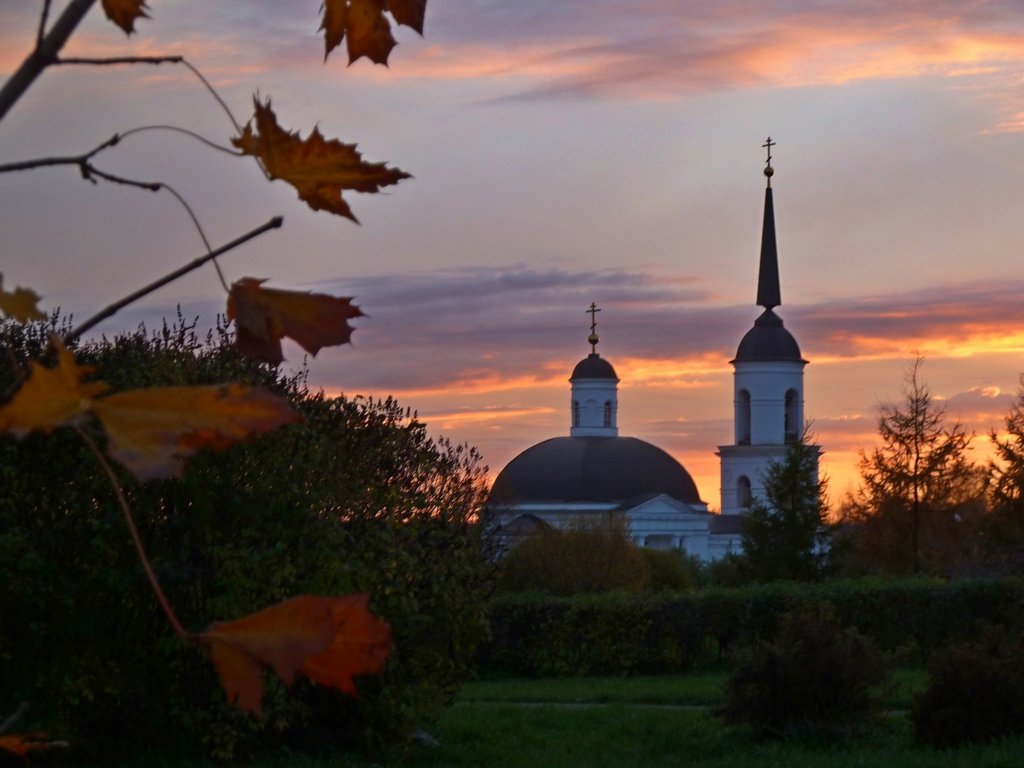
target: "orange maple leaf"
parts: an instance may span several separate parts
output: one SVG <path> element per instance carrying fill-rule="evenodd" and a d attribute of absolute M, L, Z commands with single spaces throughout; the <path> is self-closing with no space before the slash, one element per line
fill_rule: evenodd
<path fill-rule="evenodd" d="M 38 732 L 37 733 L 0 735 L 0 749 L 16 756 L 22 764 L 29 765 L 28 752 L 43 751 L 59 747 L 66 747 L 67 743 L 50 741 L 48 735 L 44 733 Z"/>
<path fill-rule="evenodd" d="M 368 611 L 368 594 L 354 594 L 341 597 L 322 597 L 303 595 L 292 598 L 235 621 L 214 623 L 197 637 L 207 647 L 228 699 L 244 710 L 260 714 L 263 689 L 262 668 L 268 664 L 286 685 L 291 685 L 297 673 L 302 673 L 313 681 L 355 695 L 354 675 L 379 673 L 392 647 L 391 627 Z"/>
<path fill-rule="evenodd" d="M 263 389 L 233 383 L 224 385 L 143 388 L 119 393 L 94 401 L 91 408 L 102 423 L 108 437 L 107 452 L 141 481 L 163 477 L 181 477 L 185 460 L 202 447 L 221 449 L 255 434 L 266 432 L 302 419 L 284 399 Z"/>
<path fill-rule="evenodd" d="M 342 196 L 342 191 L 348 189 L 368 193 L 377 193 L 382 187 L 396 184 L 410 175 L 398 169 L 387 167 L 386 163 L 365 163 L 355 145 L 327 139 L 315 128 L 305 140 L 298 132 L 288 132 L 279 126 L 268 97 L 265 105 L 254 97 L 255 113 L 239 137 L 232 138 L 232 143 L 244 153 L 256 157 L 270 178 L 284 180 L 296 188 L 299 197 L 313 210 L 323 210 L 358 221 Z"/>
<path fill-rule="evenodd" d="M 333 49 L 346 39 L 350 65 L 363 55 L 375 63 L 386 65 L 389 54 L 396 44 L 389 23 L 383 14 L 388 10 L 396 22 L 411 27 L 422 35 L 426 0 L 325 0 L 322 6 L 323 16 L 320 29 L 324 31 L 325 47 L 325 60 Z"/>
<path fill-rule="evenodd" d="M 361 310 L 351 303 L 351 297 L 336 297 L 325 294 L 262 288 L 263 280 L 247 277 L 234 282 L 230 290 L 227 307 L 227 318 L 236 322 L 236 347 L 245 354 L 272 364 L 283 362 L 281 338 L 286 336 L 296 341 L 308 352 L 315 356 L 322 347 L 348 343 L 353 329 L 348 323 L 349 319 L 362 316 Z"/>
<path fill-rule="evenodd" d="M 12 292 L 5 292 L 2 287 L 2 274 L 0 274 L 0 309 L 5 315 L 14 319 L 23 324 L 31 320 L 43 320 L 47 316 L 37 308 L 40 297 L 33 290 L 18 287 Z"/>
<path fill-rule="evenodd" d="M 0 409 L 0 431 L 6 431 L 20 438 L 34 430 L 50 431 L 56 427 L 77 422 L 91 407 L 94 397 L 107 390 L 107 385 L 101 382 L 86 383 L 81 380 L 92 371 L 91 367 L 77 365 L 73 356 L 56 336 L 52 336 L 50 342 L 57 354 L 57 367 L 47 368 L 34 361 L 29 362 L 30 374 L 11 400 Z"/>
<path fill-rule="evenodd" d="M 134 31 L 134 22 L 139 18 L 149 18 L 147 13 L 146 0 L 102 0 L 102 5 L 107 17 L 129 35 Z"/>

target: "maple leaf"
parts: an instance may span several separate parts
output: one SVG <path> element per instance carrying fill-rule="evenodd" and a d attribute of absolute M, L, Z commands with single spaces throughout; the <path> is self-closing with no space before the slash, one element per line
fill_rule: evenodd
<path fill-rule="evenodd" d="M 149 18 L 147 13 L 146 0 L 102 0 L 102 5 L 107 17 L 129 35 L 134 32 L 134 22 L 139 18 Z"/>
<path fill-rule="evenodd" d="M 235 282 L 230 289 L 227 307 L 227 318 L 236 322 L 236 347 L 245 354 L 272 364 L 283 362 L 281 338 L 286 336 L 296 341 L 308 352 L 315 356 L 322 347 L 348 343 L 353 329 L 348 323 L 349 319 L 362 316 L 361 310 L 351 303 L 351 297 L 336 297 L 325 294 L 264 288 L 260 279 L 246 277 Z"/>
<path fill-rule="evenodd" d="M 355 695 L 354 675 L 379 673 L 392 647 L 390 626 L 369 612 L 367 593 L 337 597 L 297 596 L 235 621 L 213 623 L 197 637 L 207 648 L 229 701 L 250 712 L 260 715 L 263 690 L 262 672 L 268 664 L 286 685 L 291 685 L 298 672 L 318 683 Z"/>
<path fill-rule="evenodd" d="M 185 460 L 203 447 L 222 449 L 249 436 L 270 431 L 302 419 L 284 399 L 263 389 L 233 383 L 228 385 L 154 387 L 131 390 L 107 396 L 92 403 L 92 410 L 102 423 L 108 437 L 107 453 L 124 466 L 140 481 L 164 477 L 180 477 L 183 472 Z"/>
<path fill-rule="evenodd" d="M 2 274 L 0 274 L 0 309 L 6 316 L 14 319 L 23 324 L 33 320 L 43 320 L 47 316 L 37 308 L 40 297 L 33 290 L 18 287 L 12 292 L 5 292 L 2 287 Z"/>
<path fill-rule="evenodd" d="M 282 179 L 297 189 L 299 198 L 314 210 L 323 210 L 358 221 L 342 196 L 342 191 L 348 189 L 368 193 L 376 193 L 384 186 L 395 184 L 411 175 L 398 169 L 387 167 L 386 163 L 365 163 L 355 145 L 327 139 L 315 127 L 307 139 L 302 139 L 299 132 L 290 133 L 279 126 L 269 98 L 264 105 L 254 96 L 255 114 L 239 136 L 232 139 L 232 143 L 244 153 L 257 158 L 271 179 Z"/>
<path fill-rule="evenodd" d="M 364 55 L 375 63 L 386 65 L 389 54 L 396 44 L 389 23 L 383 14 L 388 10 L 397 23 L 411 27 L 422 35 L 426 0 L 325 0 L 322 6 L 323 17 L 320 29 L 324 31 L 325 47 L 325 60 L 333 49 L 346 39 L 350 65 Z"/>
<path fill-rule="evenodd" d="M 36 732 L 38 733 L 0 735 L 0 749 L 16 756 L 22 764 L 29 765 L 28 752 L 51 750 L 56 747 L 66 747 L 68 743 L 59 741 L 51 741 L 46 733 Z"/>
<path fill-rule="evenodd" d="M 91 367 L 77 365 L 73 356 L 56 336 L 51 336 L 50 342 L 57 354 L 57 365 L 53 368 L 47 368 L 34 361 L 29 362 L 29 376 L 10 401 L 0 409 L 0 431 L 9 432 L 19 438 L 35 430 L 48 432 L 57 427 L 78 421 L 92 407 L 93 398 L 109 388 L 102 382 L 83 382 L 82 379 L 93 371 Z"/>

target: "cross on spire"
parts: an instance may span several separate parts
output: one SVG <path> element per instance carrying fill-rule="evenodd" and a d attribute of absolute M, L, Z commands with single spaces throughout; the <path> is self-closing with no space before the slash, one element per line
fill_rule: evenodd
<path fill-rule="evenodd" d="M 596 354 L 596 345 L 599 341 L 599 337 L 596 333 L 596 313 L 601 311 L 593 301 L 589 308 L 584 312 L 590 314 L 591 316 L 590 334 L 587 341 L 592 345 L 592 350 L 591 354 Z"/>
<path fill-rule="evenodd" d="M 770 149 L 778 143 L 773 141 L 769 135 L 766 142 L 761 146 L 767 149 L 767 153 L 766 166 L 764 170 L 764 174 L 768 180 L 767 184 L 770 188 L 770 181 L 774 171 L 771 165 L 771 161 L 772 157 Z"/>

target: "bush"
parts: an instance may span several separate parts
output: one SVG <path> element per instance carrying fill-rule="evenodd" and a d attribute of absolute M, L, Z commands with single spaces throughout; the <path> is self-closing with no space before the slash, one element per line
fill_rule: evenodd
<path fill-rule="evenodd" d="M 1024 633 L 1008 633 L 1002 627 L 986 631 L 981 640 L 959 644 L 936 652 L 928 664 L 929 682 L 925 691 L 916 698 L 910 714 L 917 740 L 935 747 L 953 747 L 970 742 L 985 742 L 1007 737 L 1024 735 Z"/>
<path fill-rule="evenodd" d="M 644 548 L 640 550 L 647 564 L 649 577 L 647 587 L 650 591 L 663 591 L 684 593 L 694 591 L 696 584 L 696 577 L 689 567 L 689 560 L 685 558 L 679 550 L 659 550 L 648 548 Z"/>
<path fill-rule="evenodd" d="M 879 706 L 873 691 L 886 679 L 888 673 L 884 659 L 869 640 L 854 629 L 843 629 L 830 609 L 819 609 L 795 612 L 780 617 L 778 631 L 773 640 L 755 647 L 742 658 L 727 683 L 725 702 L 718 714 L 729 724 L 748 726 L 760 737 L 783 738 L 796 735 L 848 736 L 876 715 Z"/>
<path fill-rule="evenodd" d="M 640 549 L 633 544 L 629 536 L 628 521 L 619 514 L 601 514 L 593 518 L 576 518 L 565 530 L 547 529 L 535 534 L 512 549 L 502 560 L 499 591 L 508 592 L 542 591 L 561 596 L 622 590 L 636 592 L 647 588 L 650 578 L 648 565 Z"/>
<path fill-rule="evenodd" d="M 483 604 L 490 591 L 489 563 L 473 523 L 484 494 L 483 472 L 473 451 L 428 438 L 425 427 L 392 401 L 329 399 L 305 393 L 300 377 L 288 378 L 236 356 L 223 333 L 202 344 L 186 323 L 150 335 L 142 331 L 81 348 L 79 358 L 97 367 L 97 376 L 117 389 L 148 384 L 217 383 L 228 379 L 262 383 L 287 396 L 306 420 L 244 445 L 197 455 L 182 481 L 122 482 L 154 569 L 185 628 L 198 631 L 214 620 L 232 620 L 294 595 L 370 592 L 372 611 L 391 623 L 396 645 L 382 675 L 360 678 L 358 699 L 299 680 L 290 693 L 270 680 L 261 720 L 228 705 L 205 654 L 173 637 L 147 585 L 109 485 L 96 462 L 74 434 L 33 435 L 20 442 L 0 438 L 0 569 L 0 713 L 13 712 L 20 700 L 31 702 L 32 723 L 98 757 L 156 749 L 204 751 L 223 757 L 243 757 L 269 747 L 371 746 L 400 739 L 438 715 L 468 672 L 478 643 L 487 635 Z M 47 334 L 12 329 L 15 349 L 30 352 Z M 11 375 L 0 360 L 0 385 Z"/>

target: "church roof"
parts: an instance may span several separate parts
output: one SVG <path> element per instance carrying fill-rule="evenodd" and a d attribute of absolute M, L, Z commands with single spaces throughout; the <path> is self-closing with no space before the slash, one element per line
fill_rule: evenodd
<path fill-rule="evenodd" d="M 639 497 L 663 494 L 687 503 L 701 503 L 695 483 L 684 467 L 667 453 L 651 444 L 636 438 L 620 437 L 556 437 L 541 442 L 523 451 L 504 468 L 495 481 L 490 497 L 492 502 L 504 503 L 555 502 L 609 502 L 620 503 Z"/>
<path fill-rule="evenodd" d="M 613 379 L 619 381 L 612 364 L 602 358 L 596 353 L 592 353 L 580 361 L 575 367 L 569 381 L 583 379 Z"/>
<path fill-rule="evenodd" d="M 743 337 L 738 347 L 734 361 L 796 361 L 803 362 L 798 344 L 795 339 L 783 326 L 782 320 L 770 309 L 766 309 L 755 321 L 754 325 Z"/>

